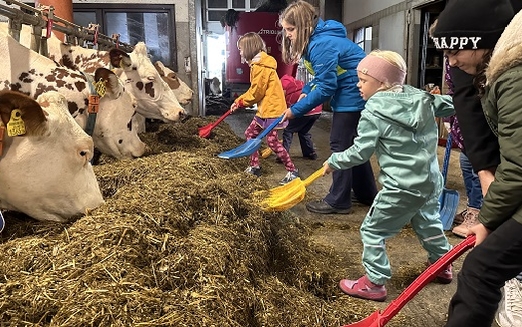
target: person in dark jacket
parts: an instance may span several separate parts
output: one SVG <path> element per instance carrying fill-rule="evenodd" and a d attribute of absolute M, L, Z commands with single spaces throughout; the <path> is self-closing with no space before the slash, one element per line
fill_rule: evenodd
<path fill-rule="evenodd" d="M 474 171 L 478 172 L 479 178 L 483 184 L 482 190 L 484 196 L 500 160 L 500 154 L 498 140 L 486 121 L 477 89 L 474 85 L 474 76 L 467 73 L 456 67 L 450 67 L 449 72 L 454 88 L 453 100 L 457 117 L 459 121 L 465 152 Z M 500 327 L 509 327 L 522 326 L 522 272 L 506 283 L 502 290 L 502 299 L 496 314 L 495 320 Z M 510 0 L 514 14 L 522 10 L 522 0 Z"/>
<path fill-rule="evenodd" d="M 302 116 L 315 107 L 330 99 L 333 115 L 330 136 L 330 148 L 332 152 L 341 152 L 353 145 L 357 127 L 365 102 L 360 95 L 357 86 L 358 79 L 356 72 L 356 67 L 366 54 L 360 47 L 347 38 L 346 28 L 340 23 L 332 20 L 324 21 L 318 17 L 313 6 L 305 1 L 297 1 L 290 4 L 280 15 L 280 22 L 283 29 L 282 56 L 285 63 L 296 63 L 303 59 L 305 66 L 314 78 L 304 86 L 302 93 L 306 95 L 285 111 L 284 120 Z M 322 199 L 306 203 L 306 208 L 312 212 L 324 214 L 336 213 L 341 214 L 350 214 L 352 205 L 351 192 L 353 187 L 355 196 L 359 202 L 370 205 L 377 194 L 375 178 L 369 161 L 349 169 L 336 171 L 332 175 L 332 184 L 328 194 Z"/>
<path fill-rule="evenodd" d="M 477 169 L 486 195 L 478 219 L 480 223 L 470 228 L 469 233 L 477 236 L 475 248 L 466 257 L 458 277 L 458 289 L 450 302 L 447 326 L 491 326 L 501 297 L 501 289 L 506 281 L 512 280 L 522 269 L 522 163 L 522 109 L 520 102 L 522 91 L 522 34 L 522 12 L 513 17 L 515 11 L 508 0 L 451 0 L 440 14 L 433 34 L 433 40 L 437 48 L 443 50 L 452 67 L 456 67 L 468 74 L 474 76 L 473 83 L 482 99 L 482 105 L 487 122 L 499 143 L 499 164 L 494 166 L 495 149 L 489 146 L 487 151 L 493 151 L 488 160 L 472 159 L 477 150 L 472 151 L 470 158 Z M 481 146 L 480 142 L 464 135 L 465 146 Z M 454 86 L 464 87 L 457 78 Z M 470 87 L 464 92 L 472 92 Z M 520 321 L 512 326 L 520 326 Z M 479 131 L 485 134 L 487 129 Z M 459 117 L 459 122 L 466 120 Z"/>

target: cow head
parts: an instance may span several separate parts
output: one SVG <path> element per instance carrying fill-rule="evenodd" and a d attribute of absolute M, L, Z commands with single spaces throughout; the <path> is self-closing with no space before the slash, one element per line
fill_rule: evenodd
<path fill-rule="evenodd" d="M 174 93 L 164 81 L 150 60 L 145 43 L 139 42 L 134 48 L 132 52 L 128 54 L 118 49 L 112 49 L 110 52 L 110 60 L 113 67 L 116 67 L 115 71 L 118 76 L 124 81 L 125 85 L 130 87 L 138 102 L 138 112 L 147 118 L 158 119 L 168 122 L 172 122 L 179 121 L 187 114 L 177 99 Z"/>
<path fill-rule="evenodd" d="M 162 62 L 157 61 L 153 64 L 161 77 L 168 85 L 173 91 L 177 99 L 181 105 L 185 105 L 191 102 L 194 93 L 192 89 L 188 85 L 178 78 L 177 74 L 169 68 L 164 66 Z"/>
<path fill-rule="evenodd" d="M 143 155 L 145 151 L 145 144 L 139 139 L 135 118 L 137 106 L 137 102 L 133 95 L 125 90 L 118 77 L 111 71 L 105 68 L 97 68 L 94 74 L 94 88 L 101 87 L 105 92 L 99 101 L 99 110 L 97 114 L 93 135 L 93 139 L 97 149 L 104 153 L 119 159 L 139 157 Z M 85 128 L 89 116 L 89 112 L 83 112 L 81 119 L 82 121 L 81 126 Z M 76 117 L 77 120 L 81 117 Z"/>
<path fill-rule="evenodd" d="M 36 101 L 20 93 L 7 91 L 0 93 L 0 109 L 3 122 L 10 110 L 19 109 L 27 131 L 23 136 L 6 137 L 4 153 L 0 157 L 0 207 L 6 209 L 20 211 L 38 220 L 47 220 L 64 222 L 88 210 L 103 204 L 103 199 L 90 162 L 93 152 L 93 141 L 76 123 L 69 112 L 66 97 L 56 91 L 50 91 L 40 95 Z"/>

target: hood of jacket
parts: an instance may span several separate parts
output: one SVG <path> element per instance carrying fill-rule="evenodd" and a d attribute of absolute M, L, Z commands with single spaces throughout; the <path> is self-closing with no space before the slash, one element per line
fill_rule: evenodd
<path fill-rule="evenodd" d="M 515 16 L 506 28 L 497 42 L 488 67 L 486 71 L 487 84 L 491 85 L 506 71 L 516 66 L 522 65 L 522 32 L 522 11 Z"/>
<path fill-rule="evenodd" d="M 312 39 L 318 36 L 327 36 L 342 37 L 347 38 L 346 28 L 339 22 L 334 20 L 330 20 L 324 21 L 321 19 L 319 19 L 312 35 L 311 36 Z"/>
<path fill-rule="evenodd" d="M 254 57 L 251 62 L 251 65 L 258 65 L 262 66 L 276 70 L 277 68 L 277 62 L 274 57 L 270 56 L 269 56 L 266 52 L 262 51 L 255 56 Z"/>
<path fill-rule="evenodd" d="M 394 92 L 384 91 L 378 92 L 368 99 L 365 109 L 371 111 L 374 115 L 391 124 L 400 126 L 409 131 L 414 133 L 425 128 L 428 124 L 433 125 L 433 112 L 430 108 L 434 101 L 434 95 L 408 85 L 403 85 L 403 92 Z M 386 108 L 386 110 L 374 110 L 374 108 Z"/>
<path fill-rule="evenodd" d="M 289 75 L 285 75 L 281 77 L 281 81 L 283 89 L 285 92 L 285 98 L 288 106 L 290 106 L 297 102 L 301 93 L 302 89 L 304 85 L 304 82 L 296 79 Z"/>

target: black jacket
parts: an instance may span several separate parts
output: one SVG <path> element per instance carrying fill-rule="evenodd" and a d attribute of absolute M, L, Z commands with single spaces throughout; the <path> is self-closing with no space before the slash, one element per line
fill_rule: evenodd
<path fill-rule="evenodd" d="M 457 118 L 459 122 L 464 143 L 465 152 L 475 172 L 485 169 L 498 166 L 500 162 L 499 144 L 497 138 L 491 130 L 485 118 L 478 92 L 473 85 L 473 76 L 468 74 L 456 67 L 450 67 L 450 73 L 454 88 L 453 101 Z"/>

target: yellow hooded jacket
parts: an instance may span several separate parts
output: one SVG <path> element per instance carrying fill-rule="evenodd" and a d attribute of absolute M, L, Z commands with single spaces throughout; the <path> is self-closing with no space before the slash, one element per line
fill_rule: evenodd
<path fill-rule="evenodd" d="M 282 115 L 287 107 L 284 93 L 281 82 L 276 72 L 277 64 L 276 60 L 265 52 L 263 50 L 252 59 L 250 66 L 250 80 L 251 84 L 248 90 L 234 101 L 241 107 L 248 107 L 257 104 L 258 106 L 256 116 L 265 119 L 276 118 Z"/>

